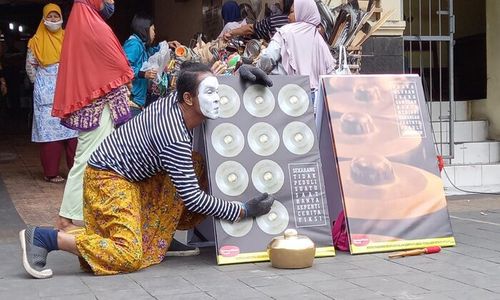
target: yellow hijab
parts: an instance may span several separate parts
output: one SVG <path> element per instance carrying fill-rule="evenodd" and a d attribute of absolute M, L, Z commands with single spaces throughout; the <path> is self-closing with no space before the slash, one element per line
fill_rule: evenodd
<path fill-rule="evenodd" d="M 44 24 L 44 20 L 50 12 L 58 12 L 62 19 L 62 15 L 60 7 L 52 2 L 43 7 L 43 17 L 34 36 L 28 41 L 28 46 L 34 54 L 40 64 L 46 66 L 59 62 L 64 35 L 64 31 L 62 28 L 55 32 L 49 31 Z"/>

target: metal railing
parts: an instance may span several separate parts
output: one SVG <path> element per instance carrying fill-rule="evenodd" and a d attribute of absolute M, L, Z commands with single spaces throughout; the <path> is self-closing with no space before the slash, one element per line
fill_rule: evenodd
<path fill-rule="evenodd" d="M 432 103 L 439 102 L 439 132 L 445 132 L 443 124 L 448 123 L 448 140 L 445 139 L 446 135 L 441 134 L 436 142 L 440 148 L 438 152 L 443 153 L 444 147 L 448 144 L 449 150 L 448 155 L 443 155 L 444 158 L 454 158 L 454 121 L 455 117 L 454 92 L 454 42 L 455 20 L 453 9 L 453 0 L 403 0 L 402 5 L 407 26 L 403 38 L 405 46 L 405 72 L 419 74 L 422 78 L 431 116 L 435 114 Z M 446 101 L 448 110 L 442 109 Z"/>

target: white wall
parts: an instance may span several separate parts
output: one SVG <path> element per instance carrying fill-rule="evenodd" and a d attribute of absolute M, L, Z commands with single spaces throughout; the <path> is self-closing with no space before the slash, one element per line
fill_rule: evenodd
<path fill-rule="evenodd" d="M 483 101 L 474 101 L 472 109 L 473 109 L 473 118 L 480 118 L 485 117 L 490 121 L 489 138 L 500 139 L 500 54 L 500 17 L 500 1 L 496 0 L 486 0 L 486 32 L 487 54 L 487 99 Z"/>

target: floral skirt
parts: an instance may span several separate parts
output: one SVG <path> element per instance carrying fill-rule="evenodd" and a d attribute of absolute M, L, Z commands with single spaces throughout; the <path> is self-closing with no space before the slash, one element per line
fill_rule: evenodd
<path fill-rule="evenodd" d="M 81 255 L 80 261 L 83 270 L 92 271 L 97 275 L 106 275 L 131 272 L 156 264 L 162 261 L 177 229 L 184 230 L 192 228 L 201 222 L 206 216 L 187 211 L 182 201 L 178 196 L 169 176 L 165 173 L 160 173 L 148 179 L 138 182 L 131 182 L 112 171 L 98 170 L 87 166 L 84 177 L 84 203 L 83 210 L 85 225 L 85 232 L 76 236 L 76 245 Z M 195 154 L 193 158 L 196 173 L 200 179 L 203 174 L 203 166 L 201 157 Z"/>

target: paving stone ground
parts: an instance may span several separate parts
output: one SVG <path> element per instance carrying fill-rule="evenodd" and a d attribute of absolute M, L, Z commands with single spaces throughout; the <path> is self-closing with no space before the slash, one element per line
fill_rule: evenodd
<path fill-rule="evenodd" d="M 448 199 L 451 220 L 458 246 L 444 249 L 441 253 L 389 260 L 386 253 L 353 256 L 338 252 L 336 257 L 316 259 L 312 268 L 299 270 L 276 270 L 266 263 L 217 266 L 213 247 L 203 248 L 201 255 L 195 257 L 169 258 L 162 263 L 133 274 L 99 277 L 80 271 L 76 258 L 66 253 L 56 252 L 49 255 L 48 265 L 54 270 L 54 277 L 46 280 L 36 280 L 29 278 L 22 268 L 20 257 L 20 248 L 17 241 L 17 231 L 26 223 L 52 225 L 59 207 L 63 186 L 44 182 L 41 178 L 42 174 L 36 145 L 29 143 L 29 136 L 25 133 L 8 134 L 0 133 L 0 154 L 5 153 L 15 154 L 16 160 L 0 162 L 0 299 L 69 299 L 73 300 L 96 299 L 197 299 L 442 299 L 500 299 L 500 195 L 476 195 L 455 197 Z"/>

